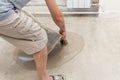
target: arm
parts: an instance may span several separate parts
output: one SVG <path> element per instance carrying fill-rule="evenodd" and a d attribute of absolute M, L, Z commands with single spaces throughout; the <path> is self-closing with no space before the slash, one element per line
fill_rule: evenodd
<path fill-rule="evenodd" d="M 64 39 L 66 38 L 66 34 L 65 25 L 64 17 L 60 10 L 59 9 L 56 3 L 56 0 L 46 0 L 46 3 L 50 12 L 53 19 L 56 24 L 60 29 L 60 33 L 62 34 Z"/>

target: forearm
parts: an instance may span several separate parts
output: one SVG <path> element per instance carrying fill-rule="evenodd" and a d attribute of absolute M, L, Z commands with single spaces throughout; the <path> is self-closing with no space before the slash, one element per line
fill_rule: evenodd
<path fill-rule="evenodd" d="M 49 0 L 46 0 L 47 5 L 51 14 L 54 21 L 60 29 L 65 30 L 65 24 L 63 15 L 57 5 L 56 0 L 51 0 L 53 1 Z"/>
<path fill-rule="evenodd" d="M 65 31 L 65 23 L 64 18 L 62 13 L 58 14 L 60 15 L 54 16 L 53 15 L 53 19 L 57 26 L 63 31 Z"/>
<path fill-rule="evenodd" d="M 66 38 L 66 33 L 65 24 L 64 17 L 62 13 L 57 5 L 56 0 L 46 0 L 47 5 L 50 12 L 54 21 L 56 24 L 60 29 L 59 31 L 62 36 L 62 39 L 65 40 Z"/>

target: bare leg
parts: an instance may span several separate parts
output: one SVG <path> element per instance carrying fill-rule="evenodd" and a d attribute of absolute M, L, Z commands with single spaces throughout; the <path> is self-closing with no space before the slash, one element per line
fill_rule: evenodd
<path fill-rule="evenodd" d="M 38 80 L 53 80 L 53 78 L 48 76 L 46 71 L 47 57 L 47 47 L 44 48 L 40 51 L 34 54 L 33 56 L 35 60 L 36 67 L 38 72 Z M 59 79 L 62 80 L 62 78 Z"/>
<path fill-rule="evenodd" d="M 47 47 L 44 48 L 40 51 L 34 54 L 33 56 L 35 60 L 36 66 L 38 72 L 38 76 L 39 80 L 49 80 L 48 77 L 46 70 L 47 58 Z"/>

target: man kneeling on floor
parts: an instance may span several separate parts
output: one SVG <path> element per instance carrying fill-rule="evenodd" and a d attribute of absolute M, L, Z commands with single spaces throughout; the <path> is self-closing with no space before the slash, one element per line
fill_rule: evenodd
<path fill-rule="evenodd" d="M 25 14 L 21 11 L 21 8 L 25 6 L 30 0 L 0 0 L 0 34 L 3 34 L 4 36 L 3 38 L 17 47 L 23 51 L 27 54 L 29 55 L 33 55 L 33 56 L 35 60 L 36 66 L 38 73 L 38 80 L 64 80 L 64 77 L 61 75 L 53 75 L 49 76 L 46 72 L 47 56 L 47 42 L 48 40 L 47 35 L 44 29 L 39 26 L 34 20 Z M 66 33 L 64 20 L 63 15 L 60 11 L 57 5 L 55 0 L 45 0 L 54 21 L 60 29 L 60 34 L 62 34 L 63 38 L 61 39 L 65 40 L 66 38 Z"/>

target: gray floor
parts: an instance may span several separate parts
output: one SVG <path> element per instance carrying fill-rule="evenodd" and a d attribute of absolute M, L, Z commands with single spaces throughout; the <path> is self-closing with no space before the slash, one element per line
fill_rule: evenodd
<path fill-rule="evenodd" d="M 67 79 L 68 80 L 119 80 L 120 78 L 120 44 L 119 46 L 120 40 L 120 26 L 119 28 L 120 22 L 120 15 L 116 13 L 103 13 L 105 14 L 101 14 L 97 17 L 93 16 L 77 15 L 71 16 L 66 16 L 65 19 L 66 23 L 67 31 L 74 32 L 79 34 L 83 37 L 85 41 L 85 45 L 82 51 L 75 57 L 67 63 L 61 66 L 57 67 L 53 69 L 48 69 L 48 72 L 51 74 L 65 74 Z M 21 66 L 17 65 L 13 54 L 15 53 L 16 49 L 15 47 L 6 42 L 2 39 L 0 39 L 0 64 L 0 80 L 37 80 L 36 77 L 36 71 L 34 70 L 27 70 L 25 69 L 21 70 Z M 55 30 L 58 30 L 50 17 L 45 17 L 47 16 L 43 17 L 40 17 L 41 23 L 49 25 L 49 27 Z"/>

